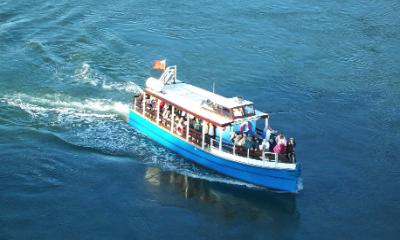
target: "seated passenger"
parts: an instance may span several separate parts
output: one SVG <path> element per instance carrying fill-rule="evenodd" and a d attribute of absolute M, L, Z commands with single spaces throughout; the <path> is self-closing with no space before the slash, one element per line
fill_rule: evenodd
<path fill-rule="evenodd" d="M 238 146 L 244 146 L 247 136 L 244 132 L 240 139 L 237 143 Z"/>
<path fill-rule="evenodd" d="M 200 132 L 201 130 L 201 125 L 198 118 L 196 118 L 195 123 L 194 121 L 193 127 L 195 130 Z"/>
<path fill-rule="evenodd" d="M 170 115 L 170 111 L 167 105 L 165 105 L 164 108 L 162 115 L 163 120 L 169 119 Z"/>
<path fill-rule="evenodd" d="M 263 152 L 269 152 L 270 144 L 268 140 L 267 139 L 263 139 L 261 145 L 259 145 L 259 149 Z"/>
<path fill-rule="evenodd" d="M 157 100 L 153 99 L 151 101 L 150 99 L 150 104 L 149 105 L 150 109 L 153 109 L 151 110 L 156 109 L 156 101 Z"/>
<path fill-rule="evenodd" d="M 260 144 L 261 144 L 257 138 L 253 136 L 252 139 L 252 143 L 251 150 L 253 151 L 257 151 Z"/>
<path fill-rule="evenodd" d="M 231 131 L 230 134 L 230 140 L 233 144 L 235 139 L 236 138 L 237 134 L 235 131 Z"/>
<path fill-rule="evenodd" d="M 162 108 L 163 110 L 165 105 L 166 105 L 164 101 L 159 100 L 160 102 L 160 111 Z"/>
<path fill-rule="evenodd" d="M 252 136 L 250 135 L 248 135 L 245 139 L 244 143 L 244 147 L 247 149 L 253 149 L 254 145 L 254 141 Z"/>
<path fill-rule="evenodd" d="M 183 118 L 181 117 L 178 122 L 176 126 L 176 133 L 180 136 L 184 135 L 183 134 L 184 125 L 183 124 Z"/>
<path fill-rule="evenodd" d="M 236 134 L 235 132 L 236 135 L 233 141 L 234 145 L 239 145 L 239 141 L 242 139 L 242 135 L 240 134 Z"/>
<path fill-rule="evenodd" d="M 145 105 L 146 109 L 149 109 L 150 107 L 151 100 L 148 98 L 145 100 Z"/>

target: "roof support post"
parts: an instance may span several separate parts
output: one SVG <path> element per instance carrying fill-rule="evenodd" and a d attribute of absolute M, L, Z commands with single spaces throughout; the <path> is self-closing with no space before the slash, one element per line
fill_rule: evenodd
<path fill-rule="evenodd" d="M 202 124 L 202 146 L 201 144 L 202 148 L 203 150 L 205 146 L 205 127 L 206 123 L 203 119 Z"/>
<path fill-rule="evenodd" d="M 133 110 L 136 111 L 137 98 L 135 95 L 133 103 Z"/>
<path fill-rule="evenodd" d="M 172 106 L 171 121 L 171 128 L 170 130 L 173 134 L 174 125 L 175 111 L 175 109 L 173 105 Z"/>
<path fill-rule="evenodd" d="M 143 100 L 142 105 L 143 105 L 142 108 L 143 106 L 142 113 L 145 117 L 145 111 L 146 111 L 145 107 L 147 106 L 145 106 L 146 100 L 146 94 L 147 93 L 143 92 L 143 98 L 142 102 Z"/>
<path fill-rule="evenodd" d="M 222 138 L 223 132 L 222 127 L 218 127 L 219 133 L 219 151 L 222 151 Z"/>
<path fill-rule="evenodd" d="M 189 128 L 190 118 L 190 114 L 188 113 L 186 113 L 187 120 L 186 125 L 186 141 L 190 140 L 189 139 Z"/>
<path fill-rule="evenodd" d="M 160 101 L 161 100 L 157 99 L 157 113 L 156 120 L 157 126 L 159 123 L 159 119 L 160 121 L 159 117 L 160 119 Z"/>

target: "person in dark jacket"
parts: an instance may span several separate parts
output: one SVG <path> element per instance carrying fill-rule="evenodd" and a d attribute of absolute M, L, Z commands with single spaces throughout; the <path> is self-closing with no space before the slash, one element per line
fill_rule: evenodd
<path fill-rule="evenodd" d="M 295 149 L 296 143 L 293 138 L 290 138 L 288 142 L 287 143 L 286 151 L 288 159 L 292 162 L 294 163 L 295 161 Z"/>

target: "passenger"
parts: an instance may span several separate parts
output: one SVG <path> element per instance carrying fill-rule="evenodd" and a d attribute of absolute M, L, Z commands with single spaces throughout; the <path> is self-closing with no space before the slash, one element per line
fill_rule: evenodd
<path fill-rule="evenodd" d="M 287 143 L 286 151 L 289 161 L 290 159 L 293 163 L 294 161 L 294 151 L 296 144 L 296 143 L 293 138 L 290 138 L 288 142 Z"/>
<path fill-rule="evenodd" d="M 254 141 L 252 136 L 250 135 L 248 135 L 245 139 L 244 143 L 244 147 L 247 149 L 252 149 L 254 145 Z"/>
<path fill-rule="evenodd" d="M 149 106 L 151 110 L 157 109 L 156 108 L 156 100 L 155 99 L 151 99 L 150 102 Z"/>
<path fill-rule="evenodd" d="M 239 141 L 244 137 L 240 134 L 236 134 L 235 132 L 236 135 L 234 139 L 234 143 L 235 145 L 239 145 Z"/>
<path fill-rule="evenodd" d="M 209 128 L 208 127 L 208 123 L 204 121 L 203 120 L 203 124 L 201 125 L 203 125 L 204 133 L 208 135 Z"/>
<path fill-rule="evenodd" d="M 242 136 L 240 139 L 237 144 L 239 146 L 244 146 L 247 136 L 244 132 Z"/>
<path fill-rule="evenodd" d="M 274 153 L 283 154 L 286 152 L 286 140 L 283 134 L 279 134 L 276 139 L 276 145 L 273 149 L 273 151 Z"/>
<path fill-rule="evenodd" d="M 287 141 L 285 137 L 282 133 L 281 133 L 277 135 L 275 139 L 275 141 L 277 145 L 282 144 L 285 146 L 287 145 Z"/>
<path fill-rule="evenodd" d="M 215 134 L 214 133 L 214 127 L 210 122 L 208 129 L 208 135 L 212 138 L 214 138 Z"/>
<path fill-rule="evenodd" d="M 137 106 L 139 106 L 141 108 L 142 107 L 143 95 L 144 94 L 140 94 L 137 99 Z"/>
<path fill-rule="evenodd" d="M 162 108 L 163 110 L 165 105 L 166 105 L 164 101 L 159 100 L 160 102 L 160 111 Z"/>
<path fill-rule="evenodd" d="M 260 146 L 262 142 L 261 139 L 254 136 L 253 137 L 253 145 L 251 149 L 254 151 L 257 151 L 259 148 L 259 144 Z"/>
<path fill-rule="evenodd" d="M 146 109 L 150 108 L 150 105 L 151 101 L 148 97 L 145 101 L 145 103 Z"/>
<path fill-rule="evenodd" d="M 262 137 L 263 139 L 267 139 L 269 141 L 271 137 L 272 129 L 269 127 L 265 127 L 263 130 Z"/>
<path fill-rule="evenodd" d="M 180 136 L 182 136 L 183 135 L 183 131 L 184 127 L 183 122 L 184 121 L 183 117 L 181 117 L 178 122 L 176 128 L 176 133 Z"/>
<path fill-rule="evenodd" d="M 237 134 L 235 131 L 231 131 L 230 134 L 230 140 L 233 144 L 235 139 L 236 138 Z"/>
<path fill-rule="evenodd" d="M 162 115 L 162 117 L 164 121 L 170 118 L 170 111 L 168 105 L 165 105 L 164 108 Z"/>
<path fill-rule="evenodd" d="M 269 152 L 270 144 L 268 140 L 267 139 L 263 139 L 261 145 L 259 145 L 259 149 L 264 153 L 265 152 Z"/>
<path fill-rule="evenodd" d="M 196 118 L 194 122 L 193 127 L 195 130 L 200 132 L 201 130 L 201 125 L 198 118 Z"/>

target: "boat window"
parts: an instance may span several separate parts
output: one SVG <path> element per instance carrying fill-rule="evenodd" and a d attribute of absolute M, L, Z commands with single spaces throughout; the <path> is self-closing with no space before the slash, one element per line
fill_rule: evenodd
<path fill-rule="evenodd" d="M 255 113 L 254 106 L 252 105 L 248 105 L 244 107 L 245 115 L 248 116 L 253 116 Z"/>
<path fill-rule="evenodd" d="M 208 99 L 203 101 L 202 100 L 201 106 L 202 104 L 202 107 L 212 111 L 225 117 L 231 117 L 231 111 L 230 109 L 216 103 L 211 101 L 212 100 Z"/>
<path fill-rule="evenodd" d="M 222 112 L 224 116 L 229 117 L 231 116 L 230 110 L 231 109 L 227 108 L 224 107 Z"/>
<path fill-rule="evenodd" d="M 242 117 L 244 116 L 243 109 L 241 108 L 234 108 L 233 110 L 233 114 L 235 118 L 238 117 Z"/>

